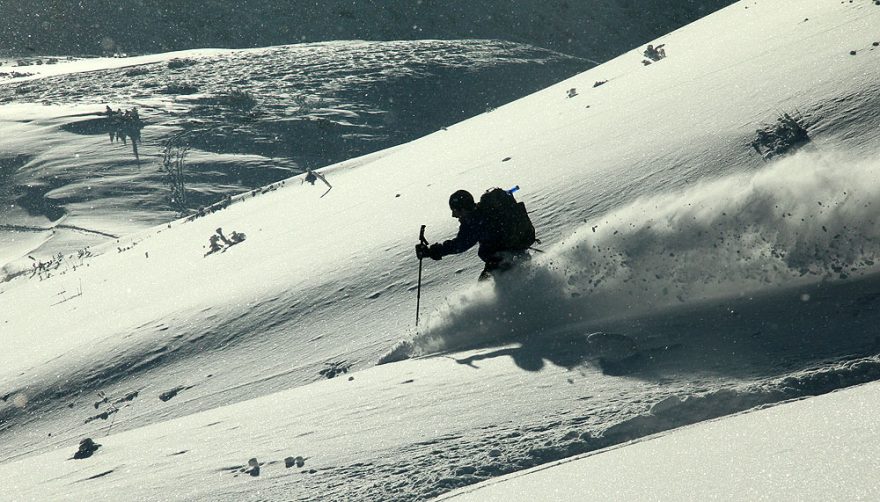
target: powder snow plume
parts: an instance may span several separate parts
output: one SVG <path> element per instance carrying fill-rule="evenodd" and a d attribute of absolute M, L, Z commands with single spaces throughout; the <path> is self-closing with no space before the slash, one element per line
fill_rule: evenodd
<path fill-rule="evenodd" d="M 450 300 L 430 317 L 424 330 L 396 351 L 416 355 L 477 345 L 492 340 L 514 340 L 519 336 L 560 332 L 610 319 L 630 317 L 675 306 L 859 276 L 874 272 L 880 257 L 880 224 L 876 217 L 875 201 L 880 201 L 880 159 L 853 159 L 844 155 L 812 151 L 786 157 L 762 169 L 697 184 L 682 191 L 644 198 L 590 221 L 556 245 L 535 257 L 528 266 L 499 278 L 495 285 L 479 284 Z"/>

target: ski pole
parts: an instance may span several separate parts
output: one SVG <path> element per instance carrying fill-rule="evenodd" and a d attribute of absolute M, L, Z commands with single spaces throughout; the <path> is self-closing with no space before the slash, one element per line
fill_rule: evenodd
<path fill-rule="evenodd" d="M 422 274 L 422 267 L 423 257 L 420 257 L 419 260 L 418 282 L 417 291 L 417 298 L 416 321 L 415 323 L 417 327 L 419 323 L 420 294 Z M 427 246 L 428 244 L 424 236 L 426 225 L 421 225 L 419 239 L 420 243 Z"/>

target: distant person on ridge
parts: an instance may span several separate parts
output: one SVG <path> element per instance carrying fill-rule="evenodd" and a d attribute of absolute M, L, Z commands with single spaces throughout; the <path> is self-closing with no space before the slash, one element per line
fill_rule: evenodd
<path fill-rule="evenodd" d="M 663 48 L 666 44 L 661 44 L 655 47 L 651 44 L 649 44 L 644 52 L 645 57 L 649 58 L 653 61 L 658 61 L 666 57 L 665 50 Z"/>
<path fill-rule="evenodd" d="M 529 218 L 524 204 L 515 200 L 512 194 L 518 187 L 509 191 L 498 188 L 488 190 L 481 198 L 479 204 L 475 203 L 473 196 L 465 190 L 457 190 L 449 197 L 449 205 L 452 215 L 460 221 L 459 231 L 455 238 L 431 245 L 421 244 L 416 245 L 416 254 L 419 259 L 428 257 L 439 261 L 443 256 L 462 253 L 479 243 L 478 256 L 485 262 L 485 266 L 479 277 L 480 282 L 498 273 L 508 270 L 521 261 L 529 259 L 528 249 L 536 242 L 534 227 Z"/>

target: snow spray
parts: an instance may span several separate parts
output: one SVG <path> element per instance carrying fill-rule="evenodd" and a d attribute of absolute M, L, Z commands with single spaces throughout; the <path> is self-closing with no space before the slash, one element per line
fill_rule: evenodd
<path fill-rule="evenodd" d="M 827 281 L 842 281 L 880 271 L 880 223 L 874 206 L 880 199 L 880 159 L 857 159 L 834 153 L 802 152 L 783 158 L 759 171 L 742 172 L 693 185 L 684 190 L 652 194 L 593 218 L 528 264 L 501 276 L 493 288 L 477 285 L 448 300 L 423 324 L 428 327 L 413 342 L 417 349 L 431 351 L 460 345 L 462 337 L 501 336 L 544 332 L 560 326 L 604 319 L 636 316 L 682 305 L 788 289 L 796 292 L 803 287 Z"/>

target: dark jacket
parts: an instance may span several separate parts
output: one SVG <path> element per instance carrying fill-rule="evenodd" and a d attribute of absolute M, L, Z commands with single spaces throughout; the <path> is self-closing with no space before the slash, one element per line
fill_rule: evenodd
<path fill-rule="evenodd" d="M 488 264 L 494 264 L 499 262 L 503 259 L 496 254 L 503 251 L 509 251 L 489 235 L 488 228 L 485 218 L 478 209 L 460 218 L 460 225 L 458 233 L 455 238 L 437 244 L 440 256 L 462 253 L 479 243 L 478 256 Z"/>

